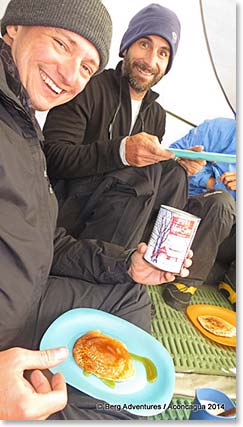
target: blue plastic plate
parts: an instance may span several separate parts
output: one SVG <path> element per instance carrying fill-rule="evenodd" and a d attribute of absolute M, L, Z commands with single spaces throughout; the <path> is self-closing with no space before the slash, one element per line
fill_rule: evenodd
<path fill-rule="evenodd" d="M 178 149 L 170 148 L 170 147 L 166 150 L 172 152 L 176 157 L 192 159 L 197 160 L 202 160 L 219 162 L 228 163 L 236 163 L 236 155 L 232 154 L 228 154 L 211 152 L 207 152 L 203 151 L 199 152 L 183 149 Z"/>
<path fill-rule="evenodd" d="M 175 375 L 174 366 L 170 355 L 160 342 L 143 330 L 127 321 L 115 316 L 100 310 L 85 308 L 79 308 L 68 311 L 55 320 L 46 331 L 41 341 L 40 348 L 45 349 L 61 346 L 67 346 L 69 350 L 69 355 L 65 362 L 51 369 L 53 373 L 60 372 L 65 376 L 67 383 L 89 395 L 102 400 L 112 405 L 121 405 L 121 407 L 130 412 L 142 416 L 151 416 L 156 415 L 164 411 L 169 404 L 173 395 L 175 380 Z M 127 347 L 129 352 L 142 356 L 148 357 L 156 366 L 158 375 L 156 381 L 152 383 L 147 381 L 145 368 L 142 363 L 134 360 L 136 372 L 135 376 L 128 380 L 121 382 L 116 382 L 115 388 L 110 388 L 94 375 L 85 376 L 82 369 L 77 365 L 72 355 L 72 349 L 75 342 L 78 338 L 89 331 L 97 329 L 102 332 L 122 341 Z"/>

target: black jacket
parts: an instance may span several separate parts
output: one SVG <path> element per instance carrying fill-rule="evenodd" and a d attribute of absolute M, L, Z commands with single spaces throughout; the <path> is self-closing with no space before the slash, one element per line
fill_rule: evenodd
<path fill-rule="evenodd" d="M 48 173 L 51 178 L 58 178 L 68 179 L 79 178 L 107 173 L 124 168 L 119 153 L 120 142 L 124 136 L 128 136 L 131 123 L 131 105 L 128 82 L 126 78 L 121 76 L 121 63 L 119 63 L 116 70 L 110 69 L 91 79 L 85 90 L 70 102 L 64 105 L 56 107 L 49 112 L 44 128 L 45 142 L 45 151 L 48 168 Z M 150 89 L 143 100 L 140 113 L 132 131 L 132 135 L 142 131 L 155 135 L 161 140 L 165 130 L 165 111 L 156 101 L 158 95 Z M 113 137 L 109 140 L 109 129 L 116 113 L 112 131 Z"/>
<path fill-rule="evenodd" d="M 33 118 L 20 101 L 19 96 L 23 88 L 18 80 L 14 79 L 3 64 L 1 54 L 1 47 L 4 42 L 0 39 L 0 139 L 1 143 L 0 158 L 0 297 L 0 349 L 6 348 L 21 331 L 31 311 L 34 302 L 38 301 L 46 285 L 49 273 L 56 275 L 73 277 L 94 283 L 110 284 L 127 282 L 131 280 L 127 273 L 127 258 L 129 253 L 117 246 L 95 241 L 78 241 L 67 235 L 64 229 L 56 229 L 57 203 L 47 177 L 45 160 L 41 145 L 43 137 L 41 132 Z M 29 100 L 25 98 L 27 105 Z"/>

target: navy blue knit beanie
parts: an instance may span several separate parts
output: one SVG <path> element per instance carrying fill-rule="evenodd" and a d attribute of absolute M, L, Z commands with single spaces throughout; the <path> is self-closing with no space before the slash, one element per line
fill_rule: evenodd
<path fill-rule="evenodd" d="M 173 11 L 158 4 L 153 3 L 139 11 L 130 21 L 128 28 L 123 37 L 120 46 L 119 56 L 124 57 L 124 52 L 132 43 L 141 38 L 150 35 L 156 35 L 165 39 L 169 44 L 171 49 L 169 62 L 165 74 L 170 70 L 175 55 L 178 47 L 180 36 L 180 22 L 177 16 Z"/>

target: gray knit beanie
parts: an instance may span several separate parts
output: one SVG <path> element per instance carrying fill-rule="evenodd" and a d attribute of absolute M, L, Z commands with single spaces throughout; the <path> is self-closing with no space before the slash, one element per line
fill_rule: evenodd
<path fill-rule="evenodd" d="M 120 46 L 119 56 L 124 57 L 124 51 L 132 44 L 139 39 L 151 35 L 157 35 L 167 40 L 170 46 L 170 58 L 165 75 L 170 70 L 177 50 L 180 38 L 180 32 L 181 28 L 179 19 L 175 13 L 169 9 L 160 5 L 161 4 L 152 3 L 141 10 L 130 20 L 128 28 L 123 37 Z"/>
<path fill-rule="evenodd" d="M 82 36 L 91 42 L 97 49 L 100 55 L 101 60 L 99 70 L 100 73 L 107 64 L 109 57 L 109 52 L 112 34 L 112 24 L 110 16 L 107 10 L 100 0 L 11 0 L 8 5 L 1 21 L 1 32 L 3 36 L 6 32 L 6 25 L 12 25 L 35 26 L 42 26 L 62 28 L 76 33 Z"/>

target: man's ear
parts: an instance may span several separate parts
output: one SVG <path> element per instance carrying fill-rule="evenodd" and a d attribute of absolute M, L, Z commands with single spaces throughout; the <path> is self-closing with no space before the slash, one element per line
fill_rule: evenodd
<path fill-rule="evenodd" d="M 19 26 L 17 25 L 7 25 L 6 28 L 6 33 L 3 37 L 6 43 L 10 45 L 11 46 L 18 32 Z"/>

